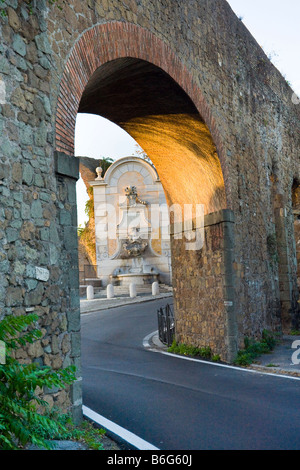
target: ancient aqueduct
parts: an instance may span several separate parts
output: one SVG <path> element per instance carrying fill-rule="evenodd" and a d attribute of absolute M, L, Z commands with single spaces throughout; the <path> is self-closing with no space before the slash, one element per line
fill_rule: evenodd
<path fill-rule="evenodd" d="M 297 274 L 299 279 L 299 241 L 300 179 L 299 128 L 300 106 L 292 99 L 293 91 L 225 0 L 122 0 L 63 1 L 62 11 L 45 0 L 33 2 L 32 15 L 23 1 L 9 0 L 6 15 L 0 21 L 0 83 L 1 87 L 0 124 L 0 315 L 17 315 L 35 311 L 39 316 L 43 337 L 35 346 L 18 352 L 21 360 L 37 360 L 56 369 L 71 364 L 78 366 L 78 380 L 69 391 L 46 396 L 48 401 L 67 406 L 71 403 L 75 414 L 81 412 L 80 343 L 80 309 L 78 287 L 77 219 L 75 183 L 78 177 L 78 160 L 74 156 L 74 131 L 77 112 L 98 114 L 121 126 L 138 142 L 155 164 L 170 204 L 205 204 L 205 241 L 202 250 L 186 252 L 183 240 L 172 235 L 172 264 L 177 340 L 200 346 L 208 346 L 225 361 L 232 362 L 245 335 L 259 337 L 263 329 L 287 332 L 298 325 L 299 312 Z"/>

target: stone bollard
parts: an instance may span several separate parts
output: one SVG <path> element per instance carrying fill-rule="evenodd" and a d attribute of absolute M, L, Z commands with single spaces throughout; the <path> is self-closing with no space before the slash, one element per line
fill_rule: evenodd
<path fill-rule="evenodd" d="M 112 284 L 108 284 L 107 287 L 107 298 L 110 299 L 114 297 L 114 286 Z"/>
<path fill-rule="evenodd" d="M 137 296 L 136 285 L 133 283 L 132 282 L 129 286 L 129 293 L 131 298 L 135 298 Z"/>
<path fill-rule="evenodd" d="M 159 286 L 158 282 L 153 282 L 152 285 L 152 295 L 154 296 L 159 294 Z"/>
<path fill-rule="evenodd" d="M 87 300 L 93 300 L 94 298 L 94 287 L 90 285 L 88 286 L 87 287 L 86 292 Z"/>

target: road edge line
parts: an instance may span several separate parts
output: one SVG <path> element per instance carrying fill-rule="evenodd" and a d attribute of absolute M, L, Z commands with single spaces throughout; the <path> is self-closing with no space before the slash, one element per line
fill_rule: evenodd
<path fill-rule="evenodd" d="M 131 432 L 111 421 L 82 404 L 82 409 L 83 415 L 102 427 L 108 431 L 114 436 L 116 436 L 122 440 L 129 444 L 138 450 L 159 450 L 158 448 Z"/>

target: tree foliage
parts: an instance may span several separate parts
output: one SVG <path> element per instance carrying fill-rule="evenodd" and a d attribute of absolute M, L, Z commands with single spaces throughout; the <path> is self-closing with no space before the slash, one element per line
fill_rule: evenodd
<path fill-rule="evenodd" d="M 28 343 L 33 343 L 36 339 L 41 337 L 41 333 L 34 325 L 38 318 L 35 314 L 16 316 L 6 316 L 0 323 L 0 340 L 6 347 L 6 359 L 0 366 L 0 450 L 17 450 L 30 443 L 48 449 L 52 448 L 51 444 L 37 431 L 42 427 L 49 434 L 62 432 L 62 425 L 45 414 L 37 410 L 39 406 L 47 409 L 48 403 L 39 396 L 38 391 L 46 387 L 50 389 L 56 388 L 63 389 L 66 385 L 71 384 L 76 380 L 75 367 L 71 366 L 55 372 L 49 367 L 41 366 L 37 363 L 21 364 L 13 357 L 12 351 Z"/>

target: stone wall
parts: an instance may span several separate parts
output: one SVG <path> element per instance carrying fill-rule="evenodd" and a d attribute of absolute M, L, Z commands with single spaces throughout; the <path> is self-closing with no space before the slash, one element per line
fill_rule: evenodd
<path fill-rule="evenodd" d="M 15 315 L 33 309 L 39 314 L 44 336 L 38 351 L 22 353 L 24 360 L 38 360 L 56 367 L 71 362 L 78 364 L 80 354 L 79 339 L 78 262 L 75 211 L 75 193 L 76 165 L 72 158 L 75 121 L 82 93 L 93 72 L 103 63 L 125 57 L 132 57 L 153 63 L 179 85 L 193 103 L 205 123 L 200 130 L 215 144 L 215 153 L 210 155 L 217 171 L 222 170 L 225 185 L 216 200 L 220 207 L 210 210 L 229 209 L 234 213 L 234 249 L 228 266 L 221 248 L 226 222 L 206 227 L 206 252 L 185 253 L 180 246 L 174 246 L 175 276 L 178 333 L 180 338 L 199 343 L 211 343 L 211 327 L 206 311 L 215 312 L 213 324 L 216 328 L 218 349 L 230 348 L 237 336 L 239 345 L 244 335 L 260 336 L 263 328 L 281 329 L 283 301 L 286 330 L 296 323 L 298 291 L 295 280 L 295 239 L 291 213 L 293 180 L 300 180 L 299 151 L 299 106 L 292 100 L 293 92 L 241 22 L 234 14 L 225 0 L 192 0 L 188 3 L 177 0 L 98 0 L 62 2 L 62 11 L 43 0 L 34 2 L 31 15 L 24 0 L 6 0 L 3 5 L 8 15 L 0 20 L 0 315 Z M 196 166 L 197 161 L 193 156 L 193 141 L 186 141 L 186 147 L 174 165 L 175 153 L 160 163 L 161 177 L 181 194 L 195 196 L 195 201 L 201 203 L 205 193 L 185 160 L 187 154 Z M 276 264 L 269 248 L 271 236 L 285 233 L 285 247 Z M 80 411 L 80 378 L 72 393 L 71 401 Z M 276 195 L 280 195 L 284 217 L 279 224 L 274 203 Z M 37 267 L 49 271 L 49 279 L 45 281 L 37 277 Z M 232 266 L 234 274 L 234 289 L 225 282 Z M 138 136 L 138 124 L 133 123 L 132 134 Z M 284 292 L 280 285 L 280 270 L 284 275 Z M 228 303 L 225 308 L 227 286 L 231 293 Z M 195 298 L 204 305 L 200 313 Z M 149 156 L 156 149 L 143 148 Z M 140 135 L 142 143 L 147 145 L 146 135 Z M 55 155 L 55 149 L 65 153 Z M 157 153 L 163 158 L 160 147 Z"/>
<path fill-rule="evenodd" d="M 70 393 L 55 391 L 46 393 L 46 399 L 50 405 L 58 405 L 66 412 L 72 406 L 76 420 L 81 415 L 80 366 L 80 312 L 78 294 L 78 263 L 76 193 L 75 184 L 78 177 L 78 161 L 62 158 L 57 153 L 53 161 L 53 174 L 48 178 L 49 169 L 45 164 L 45 156 L 36 156 L 13 163 L 11 169 L 9 164 L 2 163 L 1 188 L 1 272 L 1 286 L 0 309 L 1 315 L 18 315 L 33 312 L 39 316 L 39 327 L 43 334 L 42 339 L 17 352 L 16 357 L 22 362 L 36 361 L 43 365 L 51 366 L 54 370 L 73 364 L 77 366 L 78 380 L 71 388 Z M 45 179 L 45 186 L 42 190 L 37 184 L 39 177 Z"/>
<path fill-rule="evenodd" d="M 220 355 L 222 359 L 228 362 L 232 362 L 236 356 L 239 344 L 238 330 L 235 314 L 235 275 L 233 267 L 234 251 L 234 217 L 231 211 L 226 210 L 204 216 L 204 229 L 194 224 L 193 230 L 182 232 L 175 227 L 171 227 L 172 251 L 173 286 L 175 301 L 176 341 L 188 344 L 192 344 L 198 347 L 210 347 L 213 354 Z M 191 238 L 195 240 L 199 235 L 199 243 L 203 238 L 203 245 L 201 249 L 187 251 L 187 240 Z"/>

